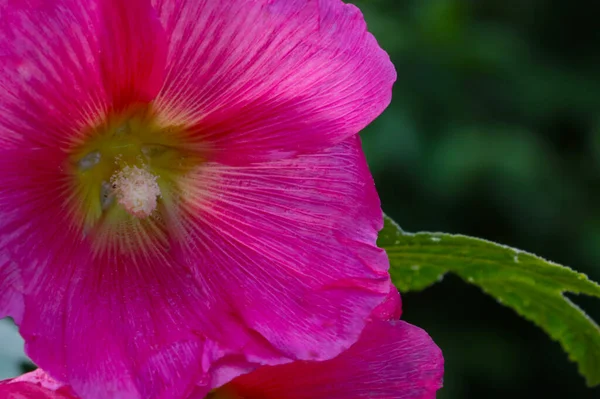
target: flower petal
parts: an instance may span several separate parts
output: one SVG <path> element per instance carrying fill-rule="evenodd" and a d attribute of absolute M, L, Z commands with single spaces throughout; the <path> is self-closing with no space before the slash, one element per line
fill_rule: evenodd
<path fill-rule="evenodd" d="M 400 294 L 398 290 L 390 280 L 389 282 L 389 292 L 385 300 L 374 309 L 371 315 L 371 318 L 379 320 L 396 320 L 400 318 L 402 313 L 402 303 Z"/>
<path fill-rule="evenodd" d="M 222 1 L 200 0 L 153 0 L 169 38 L 168 71 L 164 86 L 155 103 L 166 122 L 191 126 L 191 138 L 205 152 L 208 159 L 232 164 L 286 158 L 298 154 L 322 150 L 358 132 L 383 111 L 390 101 L 392 85 L 396 75 L 388 56 L 367 31 L 362 15 L 358 9 L 339 0 L 240 0 Z"/>
<path fill-rule="evenodd" d="M 26 382 L 37 385 L 52 391 L 55 391 L 65 387 L 65 385 L 55 380 L 51 377 L 44 371 L 39 368 L 31 372 L 26 373 L 15 378 L 8 380 L 3 381 L 0 383 L 9 383 Z"/>
<path fill-rule="evenodd" d="M 361 149 L 359 138 L 355 136 L 329 150 L 313 155 L 304 155 L 293 159 L 245 166 L 229 166 L 213 163 L 203 164 L 181 188 L 181 198 L 188 198 L 178 219 L 180 233 L 174 244 L 173 253 L 196 270 L 218 302 L 231 304 L 231 310 L 251 328 L 291 359 L 323 360 L 335 356 L 355 342 L 372 310 L 381 302 L 389 291 L 388 261 L 385 252 L 375 246 L 377 232 L 381 228 L 382 214 L 374 185 Z"/>
<path fill-rule="evenodd" d="M 14 383 L 6 384 L 0 383 L 0 398 L 5 399 L 77 399 L 76 397 L 66 393 L 56 392 L 32 383 L 26 382 L 12 382 Z"/>
<path fill-rule="evenodd" d="M 101 39 L 100 44 L 103 52 L 100 58 L 103 80 L 106 90 L 116 109 L 122 109 L 133 103 L 139 102 L 146 103 L 151 101 L 157 95 L 163 84 L 165 73 L 167 50 L 166 34 L 149 0 L 105 0 L 100 2 L 102 14 Z"/>
<path fill-rule="evenodd" d="M 389 322 L 374 321 L 366 327 L 358 342 L 348 350 L 332 360 L 321 362 L 298 362 L 277 366 L 267 366 L 237 378 L 221 389 L 223 396 L 217 390 L 215 398 L 306 399 L 435 399 L 436 391 L 442 386 L 443 368 L 443 358 L 441 352 L 425 331 L 402 321 Z"/>
<path fill-rule="evenodd" d="M 88 0 L 50 0 L 20 1 L 14 0 L 0 4 L 0 59 L 2 66 L 0 73 L 0 144 L 2 148 L 52 146 L 59 148 L 71 145 L 83 136 L 90 127 L 98 123 L 110 108 L 121 108 L 131 102 L 148 101 L 154 97 L 162 85 L 166 55 L 166 37 L 148 0 Z"/>
<path fill-rule="evenodd" d="M 28 1 L 11 1 L 4 7 L 0 7 L 0 59 L 3 67 L 0 71 L 0 143 L 3 149 L 15 146 L 23 148 L 44 145 L 63 146 L 82 132 L 83 128 L 93 123 L 102 113 L 107 103 L 99 73 L 96 56 L 99 50 L 97 35 L 98 14 L 93 2 L 83 2 L 76 0 L 39 0 L 34 2 Z"/>
<path fill-rule="evenodd" d="M 54 380 L 40 369 L 34 371 L 9 380 L 0 381 L 0 398 L 5 399 L 78 399 L 69 388 Z"/>

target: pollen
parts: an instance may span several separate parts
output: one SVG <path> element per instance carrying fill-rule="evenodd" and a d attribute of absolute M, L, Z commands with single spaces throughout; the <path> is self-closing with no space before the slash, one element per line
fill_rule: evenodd
<path fill-rule="evenodd" d="M 150 216 L 157 206 L 157 200 L 161 193 L 156 176 L 149 172 L 146 168 L 135 166 L 125 166 L 111 177 L 111 183 L 113 192 L 118 202 L 127 212 L 136 217 L 143 218 Z"/>

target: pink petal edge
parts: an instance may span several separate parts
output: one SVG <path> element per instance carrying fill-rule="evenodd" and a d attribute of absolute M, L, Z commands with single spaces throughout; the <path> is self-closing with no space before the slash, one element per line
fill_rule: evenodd
<path fill-rule="evenodd" d="M 320 151 L 356 134 L 382 112 L 390 102 L 392 85 L 396 78 L 396 72 L 389 58 L 366 28 L 365 22 L 359 9 L 340 0 L 250 0 L 224 1 L 200 0 L 153 0 L 169 38 L 168 71 L 164 87 L 156 100 L 156 106 L 167 124 L 175 122 L 194 127 L 191 137 L 208 160 L 231 164 L 237 164 L 293 157 L 298 154 Z"/>
<path fill-rule="evenodd" d="M 24 374 L 16 378 L 2 381 L 0 381 L 0 399 L 78 399 L 73 393 L 70 388 L 60 383 L 53 379 L 40 369 L 38 369 L 32 372 Z"/>
<path fill-rule="evenodd" d="M 367 326 L 357 343 L 345 352 L 333 359 L 321 362 L 304 362 L 300 361 L 280 366 L 266 366 L 258 369 L 251 373 L 240 376 L 216 392 L 216 398 L 307 399 L 435 399 L 436 391 L 442 386 L 444 361 L 442 353 L 424 330 L 401 321 L 379 321 L 375 320 Z M 200 399 L 204 396 L 193 396 L 189 399 Z"/>

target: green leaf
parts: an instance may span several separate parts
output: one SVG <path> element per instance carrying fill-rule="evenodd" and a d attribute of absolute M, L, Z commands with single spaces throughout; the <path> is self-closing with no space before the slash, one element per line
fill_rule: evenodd
<path fill-rule="evenodd" d="M 551 337 L 559 342 L 572 360 L 578 363 L 580 372 L 586 379 L 589 386 L 600 385 L 600 327 L 580 309 L 564 296 L 564 292 L 600 297 L 600 285 L 589 280 L 587 276 L 560 265 L 545 260 L 529 253 L 480 239 L 464 236 L 439 233 L 406 233 L 390 219 L 386 217 L 385 225 L 379 236 L 378 244 L 387 251 L 391 265 L 390 271 L 392 279 L 401 292 L 421 290 L 438 281 L 448 272 L 455 273 L 466 281 L 476 285 L 503 304 L 512 308 L 519 314 L 545 330 Z"/>

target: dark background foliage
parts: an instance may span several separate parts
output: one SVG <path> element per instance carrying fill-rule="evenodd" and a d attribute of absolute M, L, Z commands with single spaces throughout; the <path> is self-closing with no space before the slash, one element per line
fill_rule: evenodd
<path fill-rule="evenodd" d="M 390 54 L 399 74 L 390 108 L 362 134 L 364 145 L 381 197 L 384 210 L 407 231 L 440 231 L 473 235 L 523 249 L 587 273 L 593 280 L 600 281 L 600 46 L 599 3 L 590 1 L 512 0 L 357 0 L 375 37 Z M 445 388 L 437 395 L 439 399 L 556 397 L 590 399 L 600 397 L 600 388 L 589 389 L 559 345 L 534 326 L 459 278 L 448 276 L 441 283 L 422 292 L 404 295 L 404 319 L 425 328 L 445 352 L 446 364 Z M 600 322 L 600 301 L 583 297 L 571 298 Z"/>
<path fill-rule="evenodd" d="M 598 3 L 593 1 L 541 0 L 356 0 L 380 44 L 389 52 L 399 74 L 391 107 L 363 133 L 364 144 L 385 210 L 407 231 L 440 231 L 477 236 L 520 248 L 572 267 L 600 282 L 600 112 L 600 36 Z M 550 397 L 589 399 L 600 397 L 600 388 L 589 389 L 559 346 L 536 327 L 456 277 L 448 276 L 439 284 L 424 291 L 404 295 L 404 319 L 425 328 L 444 351 L 446 360 L 445 388 L 437 396 L 441 399 L 524 399 Z M 17 371 L 22 346 L 8 323 L 0 324 L 0 376 L 6 377 Z M 600 322 L 600 301 L 577 296 L 573 300 Z"/>

